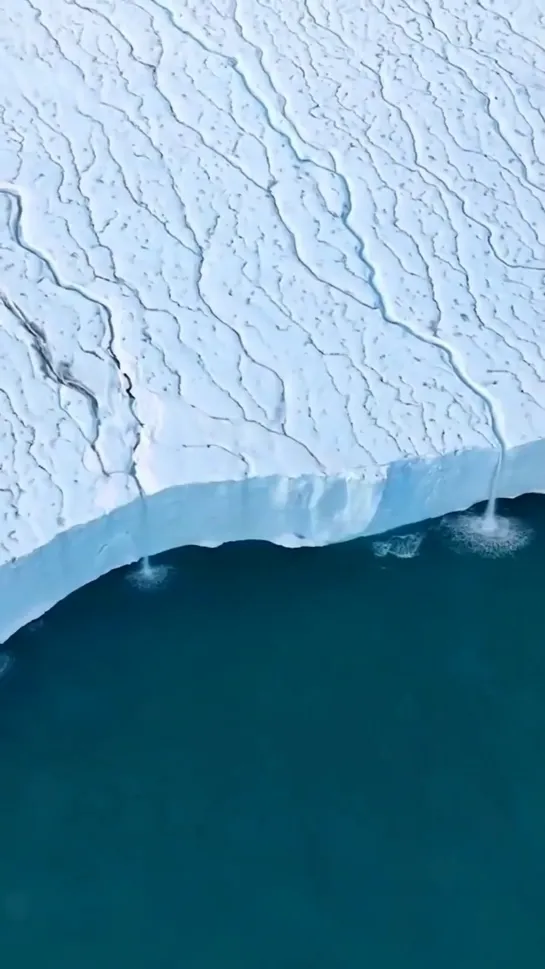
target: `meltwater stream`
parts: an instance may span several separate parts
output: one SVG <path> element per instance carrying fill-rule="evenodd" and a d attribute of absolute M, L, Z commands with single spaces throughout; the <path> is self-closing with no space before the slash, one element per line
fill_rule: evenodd
<path fill-rule="evenodd" d="M 545 566 L 545 496 L 498 504 L 497 514 L 514 541 L 484 543 L 474 516 L 459 516 L 401 534 L 319 550 L 290 551 L 259 544 L 180 551 L 106 577 L 71 597 L 4 646 L 0 692 L 0 965 L 17 969 L 120 969 L 415 969 L 507 969 L 542 966 L 545 952 Z"/>

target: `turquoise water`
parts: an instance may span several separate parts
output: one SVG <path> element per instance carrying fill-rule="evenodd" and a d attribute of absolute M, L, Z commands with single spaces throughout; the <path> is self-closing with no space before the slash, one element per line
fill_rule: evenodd
<path fill-rule="evenodd" d="M 15 969 L 413 969 L 534 969 L 545 961 L 545 498 L 527 498 L 502 507 L 534 530 L 533 541 L 514 556 L 487 558 L 452 543 L 445 528 L 427 527 L 423 541 L 385 547 L 362 541 L 328 549 L 290 551 L 259 544 L 177 551 L 161 560 L 172 567 L 164 584 L 146 592 L 127 581 L 128 571 L 112 574 L 71 597 L 7 644 L 14 663 L 0 683 L 0 966 Z"/>

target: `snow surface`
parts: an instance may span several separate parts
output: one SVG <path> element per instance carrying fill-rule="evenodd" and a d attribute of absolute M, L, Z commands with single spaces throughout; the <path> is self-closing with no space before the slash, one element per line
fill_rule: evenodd
<path fill-rule="evenodd" d="M 373 533 L 466 507 L 488 496 L 500 455 L 499 495 L 545 490 L 545 22 L 538 0 L 147 0 L 16 0 L 0 9 L 0 641 L 84 583 L 115 567 L 177 545 L 257 538 L 288 544 L 320 544 Z"/>

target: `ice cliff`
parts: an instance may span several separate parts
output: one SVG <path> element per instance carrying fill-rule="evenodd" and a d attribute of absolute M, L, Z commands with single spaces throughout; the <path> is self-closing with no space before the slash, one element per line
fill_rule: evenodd
<path fill-rule="evenodd" d="M 84 583 L 113 568 L 176 545 L 257 538 L 288 544 L 324 543 L 381 531 L 465 507 L 488 497 L 499 457 L 498 494 L 508 496 L 545 488 L 545 24 L 538 4 L 525 0 L 162 0 L 17 0 L 0 9 L 0 640 Z"/>

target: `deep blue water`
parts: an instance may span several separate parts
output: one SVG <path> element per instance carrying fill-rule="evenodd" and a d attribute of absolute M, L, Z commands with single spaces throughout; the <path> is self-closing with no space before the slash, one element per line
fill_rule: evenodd
<path fill-rule="evenodd" d="M 502 506 L 534 530 L 533 542 L 513 556 L 491 559 L 453 546 L 444 530 L 430 526 L 415 557 L 376 556 L 370 541 L 324 549 L 291 551 L 258 544 L 178 551 L 161 559 L 173 567 L 166 584 L 146 592 L 127 582 L 128 571 L 116 572 L 74 595 L 7 644 L 14 663 L 0 683 L 0 965 L 9 969 L 477 969 L 534 969 L 545 962 L 545 498 L 532 497 Z"/>

